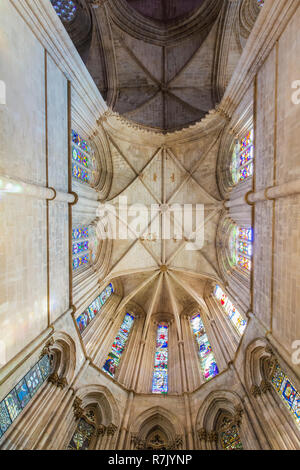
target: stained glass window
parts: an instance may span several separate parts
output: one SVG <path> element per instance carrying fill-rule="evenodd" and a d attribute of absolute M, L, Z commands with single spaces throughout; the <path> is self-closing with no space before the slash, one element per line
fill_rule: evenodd
<path fill-rule="evenodd" d="M 241 336 L 244 333 L 247 323 L 243 318 L 239 311 L 237 310 L 227 296 L 223 291 L 220 286 L 216 285 L 214 292 L 215 297 L 221 305 L 224 311 L 227 315 L 234 327 Z"/>
<path fill-rule="evenodd" d="M 49 375 L 51 367 L 50 364 L 50 359 L 48 355 L 44 355 L 32 368 L 7 395 L 0 403 L 0 439 L 12 423 L 26 406 L 39 388 Z"/>
<path fill-rule="evenodd" d="M 152 385 L 152 393 L 164 394 L 168 392 L 168 324 L 162 321 L 158 326 L 157 330 L 154 369 Z"/>
<path fill-rule="evenodd" d="M 231 171 L 234 184 L 236 184 L 240 181 L 244 181 L 253 175 L 253 161 L 254 157 L 253 134 L 253 128 L 241 140 L 236 142 L 232 157 Z"/>
<path fill-rule="evenodd" d="M 75 179 L 81 182 L 89 184 L 93 182 L 95 174 L 96 166 L 96 160 L 93 152 L 86 140 L 82 139 L 80 135 L 72 129 L 72 174 Z"/>
<path fill-rule="evenodd" d="M 266 0 L 257 0 L 258 6 L 261 7 L 264 5 L 264 1 Z"/>
<path fill-rule="evenodd" d="M 251 271 L 251 260 L 253 253 L 253 232 L 252 228 L 239 228 L 235 225 L 232 229 L 229 240 L 230 264 L 233 265 L 237 265 L 243 269 L 247 271 Z"/>
<path fill-rule="evenodd" d="M 81 227 L 79 228 L 74 228 L 72 231 L 72 237 L 73 241 L 72 246 L 72 253 L 73 257 L 72 264 L 73 270 L 78 268 L 89 263 L 90 259 L 89 248 L 89 227 Z"/>
<path fill-rule="evenodd" d="M 68 450 L 87 450 L 89 447 L 90 443 L 95 431 L 95 429 L 93 425 L 88 423 L 86 420 L 81 418 L 79 421 L 78 425 L 72 438 L 68 446 Z"/>
<path fill-rule="evenodd" d="M 221 432 L 220 434 L 220 438 L 223 449 L 228 450 L 242 450 L 243 448 L 239 433 L 238 427 L 234 424 L 233 424 L 226 430 Z"/>
<path fill-rule="evenodd" d="M 207 336 L 205 328 L 202 320 L 200 314 L 197 314 L 192 317 L 191 322 L 192 331 L 194 335 L 196 341 L 200 362 L 202 373 L 205 380 L 209 380 L 217 375 L 219 372 L 211 346 Z"/>
<path fill-rule="evenodd" d="M 69 22 L 73 20 L 75 16 L 76 11 L 76 7 L 75 3 L 71 0 L 50 0 L 57 14 L 61 19 L 64 22 Z"/>
<path fill-rule="evenodd" d="M 295 386 L 294 385 L 283 371 L 278 363 L 276 363 L 273 369 L 271 377 L 271 382 L 274 388 L 291 414 L 298 428 L 300 429 L 300 395 Z"/>
<path fill-rule="evenodd" d="M 111 296 L 114 291 L 111 282 L 101 293 L 89 306 L 81 315 L 79 315 L 76 321 L 81 334 L 89 324 L 100 311 L 102 307 L 110 296 Z"/>
<path fill-rule="evenodd" d="M 134 315 L 130 313 L 126 313 L 122 324 L 116 337 L 114 341 L 110 352 L 107 358 L 103 367 L 103 370 L 108 373 L 112 377 L 114 377 L 116 370 L 119 365 L 121 357 L 125 349 L 134 321 Z"/>

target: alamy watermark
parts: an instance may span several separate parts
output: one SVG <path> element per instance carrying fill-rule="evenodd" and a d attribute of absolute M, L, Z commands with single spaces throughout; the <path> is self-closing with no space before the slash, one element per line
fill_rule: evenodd
<path fill-rule="evenodd" d="M 150 206 L 140 203 L 128 204 L 127 196 L 119 196 L 117 204 L 104 203 L 99 206 L 97 213 L 99 220 L 98 226 L 100 239 L 113 239 L 126 240 L 128 239 L 155 242 L 161 240 L 186 241 L 185 249 L 191 251 L 199 250 L 203 247 L 204 241 L 204 227 L 209 218 L 213 217 L 217 211 L 212 210 L 209 217 L 205 219 L 204 204 L 151 204 Z"/>

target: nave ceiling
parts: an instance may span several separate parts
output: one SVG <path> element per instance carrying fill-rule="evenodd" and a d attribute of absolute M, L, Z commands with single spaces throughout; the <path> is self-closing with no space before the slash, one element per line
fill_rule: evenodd
<path fill-rule="evenodd" d="M 101 93 L 110 108 L 131 120 L 140 124 L 168 131 L 180 129 L 200 120 L 221 101 L 227 85 L 236 66 L 259 11 L 256 0 L 191 0 L 182 3 L 176 0 L 160 1 L 111 0 L 105 1 L 89 0 L 77 0 L 77 12 L 73 21 L 65 25 L 79 52 Z"/>

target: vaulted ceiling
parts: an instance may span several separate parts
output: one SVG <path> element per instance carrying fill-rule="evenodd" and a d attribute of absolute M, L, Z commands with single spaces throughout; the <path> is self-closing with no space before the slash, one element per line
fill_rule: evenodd
<path fill-rule="evenodd" d="M 74 21 L 66 26 L 85 63 L 107 103 L 113 110 L 138 123 L 166 131 L 176 130 L 200 120 L 220 101 L 240 56 L 244 44 L 259 11 L 256 0 L 184 0 L 142 0 L 78 0 L 77 14 Z"/>

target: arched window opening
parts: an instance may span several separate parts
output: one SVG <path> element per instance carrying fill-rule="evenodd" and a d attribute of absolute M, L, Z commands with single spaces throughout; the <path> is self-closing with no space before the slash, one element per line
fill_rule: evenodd
<path fill-rule="evenodd" d="M 84 312 L 77 317 L 76 322 L 79 329 L 80 333 L 82 333 L 90 323 L 101 310 L 103 306 L 109 298 L 114 292 L 113 285 L 110 283 L 92 303 L 88 307 Z"/>
<path fill-rule="evenodd" d="M 81 138 L 79 134 L 72 129 L 72 175 L 75 180 L 88 184 L 92 186 L 95 182 L 97 167 L 96 159 L 93 151 L 87 141 Z"/>
<path fill-rule="evenodd" d="M 166 435 L 163 431 L 159 429 L 154 429 L 149 435 L 146 439 L 146 447 L 145 445 L 146 450 L 167 450 L 169 447 L 168 439 Z"/>
<path fill-rule="evenodd" d="M 73 0 L 50 0 L 57 14 L 60 18 L 62 21 L 67 23 L 73 20 L 75 16 L 77 8 Z"/>
<path fill-rule="evenodd" d="M 239 311 L 237 310 L 227 296 L 223 291 L 220 286 L 216 285 L 214 291 L 214 295 L 222 307 L 222 308 L 228 317 L 234 327 L 240 336 L 244 333 L 247 323 L 243 318 Z"/>
<path fill-rule="evenodd" d="M 153 377 L 152 384 L 152 393 L 162 394 L 166 394 L 168 391 L 168 323 L 164 322 L 160 322 L 157 329 L 155 357 Z"/>
<path fill-rule="evenodd" d="M 192 331 L 196 341 L 199 356 L 200 360 L 200 364 L 203 376 L 206 381 L 207 381 L 216 376 L 219 372 L 211 346 L 207 336 L 205 328 L 199 312 L 191 318 L 191 325 Z"/>
<path fill-rule="evenodd" d="M 300 428 L 300 395 L 296 388 L 292 382 L 284 372 L 281 367 L 276 360 L 272 366 L 270 376 L 271 384 L 291 414 L 299 430 Z"/>
<path fill-rule="evenodd" d="M 50 374 L 52 365 L 50 356 L 46 354 L 39 360 L 8 394 L 0 403 L 0 439 L 4 434 L 13 422 L 20 414 L 30 401 L 41 386 L 46 380 Z"/>
<path fill-rule="evenodd" d="M 107 372 L 113 378 L 119 365 L 122 355 L 124 351 L 131 332 L 135 317 L 132 313 L 126 313 L 122 324 L 114 341 L 110 352 L 107 358 L 103 367 L 103 371 Z"/>
<path fill-rule="evenodd" d="M 237 141 L 233 151 L 231 169 L 233 183 L 235 184 L 246 180 L 253 175 L 254 144 L 253 146 L 254 138 L 254 134 L 252 128 L 241 140 Z"/>
<path fill-rule="evenodd" d="M 80 418 L 78 424 L 69 444 L 67 448 L 69 450 L 88 450 L 90 446 L 91 441 L 95 434 L 95 415 L 94 410 L 90 409 L 85 412 L 85 415 Z"/>

